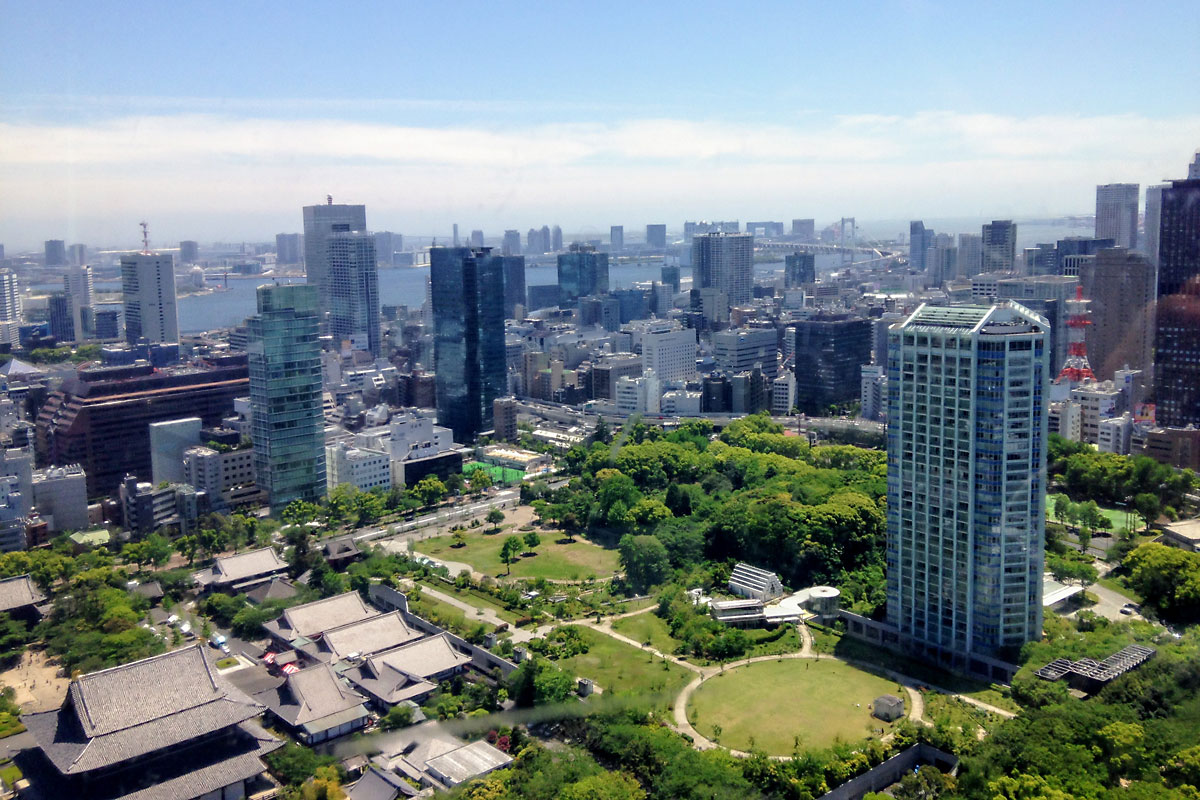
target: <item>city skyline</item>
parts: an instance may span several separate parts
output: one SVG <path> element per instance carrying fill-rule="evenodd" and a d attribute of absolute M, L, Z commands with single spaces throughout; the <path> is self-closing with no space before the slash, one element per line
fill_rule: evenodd
<path fill-rule="evenodd" d="M 387 229 L 449 237 L 452 223 L 498 231 L 525 220 L 555 219 L 570 231 L 694 218 L 929 219 L 950 216 L 1022 217 L 1088 213 L 1096 184 L 1119 182 L 1153 185 L 1176 177 L 1200 138 L 1200 117 L 1177 101 L 1200 65 L 1194 48 L 1162 48 L 1162 31 L 1195 26 L 1185 4 L 1167 4 L 1144 16 L 1090 9 L 1085 30 L 1112 47 L 1074 48 L 1068 58 L 1055 36 L 1078 21 L 1066 8 L 965 9 L 931 4 L 875 4 L 851 18 L 846 10 L 765 5 L 756 18 L 786 23 L 729 26 L 695 6 L 577 8 L 560 22 L 478 5 L 447 10 L 370 6 L 371 26 L 355 33 L 328 30 L 316 15 L 288 14 L 287 36 L 261 37 L 261 30 L 278 27 L 277 10 L 223 7 L 219 4 L 185 12 L 146 5 L 115 16 L 95 7 L 48 16 L 11 4 L 5 8 L 13 35 L 0 58 L 0 86 L 6 110 L 0 153 L 0 241 L 20 249 L 51 239 L 108 241 L 132 219 L 154 218 L 157 241 L 257 238 L 295 229 L 291 209 L 334 195 L 370 205 Z M 471 53 L 452 60 L 438 56 L 463 38 L 520 42 L 528 37 L 540 46 L 512 49 L 500 63 Z M 585 31 L 606 47 L 634 58 L 568 59 L 576 39 L 565 31 Z M 120 60 L 107 54 L 137 25 L 139 47 Z M 406 42 L 411 56 L 397 61 L 394 30 L 421 31 Z M 180 28 L 195 36 L 194 49 L 175 46 Z"/>

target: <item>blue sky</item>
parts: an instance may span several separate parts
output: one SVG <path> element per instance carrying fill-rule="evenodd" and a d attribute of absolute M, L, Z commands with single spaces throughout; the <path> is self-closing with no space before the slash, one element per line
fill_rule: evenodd
<path fill-rule="evenodd" d="M 1200 20 L 1194 2 L 996 3 L 698 3 L 21 3 L 1 0 L 0 17 L 0 185 L 0 239 L 16 248 L 51 236 L 99 243 L 129 239 L 130 221 L 149 215 L 164 238 L 260 238 L 299 227 L 299 207 L 331 193 L 347 202 L 366 202 L 372 228 L 437 234 L 454 222 L 492 232 L 556 222 L 579 231 L 699 217 L 748 219 L 957 217 L 1088 212 L 1096 182 L 1152 182 L 1180 175 L 1200 142 Z"/>

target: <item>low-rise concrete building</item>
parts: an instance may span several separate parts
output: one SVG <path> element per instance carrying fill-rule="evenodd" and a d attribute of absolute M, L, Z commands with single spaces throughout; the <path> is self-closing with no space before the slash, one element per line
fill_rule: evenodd
<path fill-rule="evenodd" d="M 33 504 L 39 515 L 48 525 L 51 532 L 86 530 L 90 526 L 87 497 L 86 475 L 80 465 L 75 464 L 59 467 L 51 467 L 35 471 L 32 476 Z"/>

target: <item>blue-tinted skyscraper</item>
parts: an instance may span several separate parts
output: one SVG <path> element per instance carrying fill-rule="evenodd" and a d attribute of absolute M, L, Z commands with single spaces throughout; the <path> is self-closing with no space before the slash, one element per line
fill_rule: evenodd
<path fill-rule="evenodd" d="M 492 255 L 490 249 L 434 248 L 430 250 L 432 310 L 434 319 L 436 372 L 436 400 L 439 424 L 452 429 L 455 442 L 472 442 L 480 432 L 491 427 L 493 399 L 507 394 L 505 340 L 504 331 L 505 257 Z"/>
<path fill-rule="evenodd" d="M 569 307 L 576 305 L 580 297 L 605 293 L 609 292 L 608 267 L 608 254 L 599 252 L 593 247 L 573 242 L 568 251 L 557 256 L 557 270 L 560 293 L 560 306 Z"/>
<path fill-rule="evenodd" d="M 259 286 L 257 296 L 258 314 L 248 319 L 248 352 L 253 444 L 258 485 L 269 493 L 272 512 L 277 513 L 295 499 L 317 502 L 326 494 L 326 470 L 317 288 L 309 285 Z"/>
<path fill-rule="evenodd" d="M 327 286 L 329 318 L 329 331 L 336 344 L 349 340 L 352 349 L 366 351 L 377 358 L 381 353 L 381 328 L 375 236 L 368 232 L 331 233 L 327 240 Z"/>
<path fill-rule="evenodd" d="M 1047 321 L 1015 303 L 1001 306 L 922 307 L 888 332 L 888 461 L 887 622 L 898 629 L 901 640 L 920 655 L 959 667 L 980 671 L 975 656 L 1013 659 L 1020 646 L 1041 636 L 1047 417 L 1045 390 L 1048 386 Z"/>
<path fill-rule="evenodd" d="M 909 265 L 914 269 L 923 271 L 927 268 L 926 251 L 932 246 L 935 235 L 933 229 L 926 229 L 922 221 L 911 221 L 910 226 L 910 242 Z"/>

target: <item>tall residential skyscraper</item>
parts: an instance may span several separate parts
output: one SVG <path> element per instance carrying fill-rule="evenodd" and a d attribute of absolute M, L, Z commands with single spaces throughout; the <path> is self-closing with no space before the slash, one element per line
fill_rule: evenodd
<path fill-rule="evenodd" d="M 388 231 L 374 233 L 376 262 L 379 266 L 388 267 L 396 266 L 398 262 L 398 254 L 404 250 L 403 235 Z"/>
<path fill-rule="evenodd" d="M 73 266 L 80 266 L 86 264 L 87 258 L 87 244 L 71 244 L 68 249 L 68 263 Z"/>
<path fill-rule="evenodd" d="M 22 309 L 21 295 L 17 275 L 12 271 L 4 268 L 0 273 L 0 322 L 16 322 L 20 320 Z"/>
<path fill-rule="evenodd" d="M 329 319 L 329 331 L 337 344 L 349 340 L 352 349 L 365 351 L 376 357 L 381 356 L 381 327 L 375 237 L 370 232 L 333 233 L 327 239 L 327 284 Z"/>
<path fill-rule="evenodd" d="M 520 255 L 513 256 L 495 256 L 503 260 L 504 268 L 504 310 L 505 318 L 515 318 L 516 305 L 526 306 L 525 257 Z"/>
<path fill-rule="evenodd" d="M 647 247 L 658 249 L 662 249 L 666 247 L 666 224 L 648 224 L 646 228 L 645 238 Z"/>
<path fill-rule="evenodd" d="M 1097 239 L 1112 238 L 1117 246 L 1132 250 L 1137 248 L 1138 211 L 1140 188 L 1138 184 L 1109 184 L 1097 186 L 1096 193 L 1095 235 Z"/>
<path fill-rule="evenodd" d="M 624 250 L 624 239 L 623 226 L 619 225 L 610 226 L 610 251 L 615 253 Z"/>
<path fill-rule="evenodd" d="M 1090 324 L 1085 332 L 1088 359 L 1097 381 L 1113 380 L 1116 372 L 1126 367 L 1142 371 L 1144 380 L 1148 383 L 1152 375 L 1156 291 L 1156 269 L 1145 255 L 1123 249 L 1116 248 L 1099 251 L 1094 258 L 1083 265 L 1079 276 L 1083 297 L 1089 300 Z"/>
<path fill-rule="evenodd" d="M 297 265 L 303 263 L 303 235 L 298 233 L 281 233 L 276 235 L 276 264 L 281 265 Z"/>
<path fill-rule="evenodd" d="M 179 335 L 173 262 L 172 254 L 143 253 L 123 255 L 120 259 L 126 339 L 132 345 L 144 340 L 150 343 L 179 342 Z"/>
<path fill-rule="evenodd" d="M 1016 224 L 1010 220 L 994 220 L 990 223 L 985 223 L 982 227 L 982 272 L 1010 271 L 1014 269 L 1016 258 Z"/>
<path fill-rule="evenodd" d="M 484 232 L 480 229 L 475 229 L 471 231 L 470 238 L 470 247 L 474 249 L 482 248 L 484 245 Z"/>
<path fill-rule="evenodd" d="M 505 296 L 504 258 L 491 255 L 490 249 L 473 250 L 466 248 L 431 248 L 430 255 L 436 377 L 436 401 L 439 424 L 451 429 L 456 442 L 471 443 L 479 433 L 492 425 L 493 401 L 507 392 L 503 305 L 496 300 Z"/>
<path fill-rule="evenodd" d="M 561 227 L 558 225 L 554 225 L 551 231 L 551 250 L 554 252 L 560 252 L 563 248 L 563 235 Z M 481 241 L 479 246 L 483 246 Z"/>
<path fill-rule="evenodd" d="M 910 241 L 909 264 L 913 269 L 923 271 L 927 268 L 926 257 L 926 251 L 931 247 L 934 240 L 934 230 L 925 228 L 923 221 L 911 221 L 910 226 Z"/>
<path fill-rule="evenodd" d="M 247 320 L 248 336 L 247 343 L 254 457 L 258 486 L 269 493 L 272 512 L 277 513 L 295 499 L 316 503 L 326 494 L 326 475 L 321 357 L 317 288 L 309 285 L 259 286 L 257 293 L 257 314 Z"/>
<path fill-rule="evenodd" d="M 199 261 L 199 252 L 198 243 L 193 240 L 183 240 L 179 242 L 180 262 L 183 264 L 191 264 Z"/>
<path fill-rule="evenodd" d="M 566 253 L 557 254 L 557 274 L 560 293 L 560 304 L 566 308 L 576 305 L 580 297 L 605 293 L 609 292 L 608 267 L 608 254 L 599 252 L 594 247 L 573 242 Z"/>
<path fill-rule="evenodd" d="M 45 266 L 49 267 L 56 266 L 66 266 L 68 263 L 65 241 L 61 240 L 48 240 L 44 242 L 44 256 Z"/>
<path fill-rule="evenodd" d="M 794 253 L 785 255 L 785 288 L 797 288 L 805 284 L 816 283 L 815 254 L 798 251 Z"/>
<path fill-rule="evenodd" d="M 926 657 L 970 669 L 972 655 L 1012 659 L 1024 643 L 1041 637 L 1047 418 L 1045 398 L 1050 378 L 1046 353 L 1047 322 L 1016 303 L 993 306 L 921 307 L 889 332 L 888 385 L 888 461 L 887 620 L 912 649 Z"/>
<path fill-rule="evenodd" d="M 319 308 L 323 312 L 329 310 L 329 298 L 327 293 L 328 271 L 328 253 L 327 240 L 332 234 L 367 230 L 364 205 L 332 204 L 332 198 L 327 198 L 326 205 L 303 206 L 305 270 L 308 284 L 317 287 Z"/>
<path fill-rule="evenodd" d="M 454 223 L 452 227 L 452 244 L 455 248 L 460 246 L 459 231 L 458 223 Z"/>
<path fill-rule="evenodd" d="M 64 291 L 71 301 L 72 317 L 75 337 L 80 341 L 92 335 L 91 316 L 95 301 L 93 276 L 91 266 L 70 266 L 64 274 Z"/>
<path fill-rule="evenodd" d="M 970 278 L 982 271 L 982 237 L 974 234 L 959 234 L 958 239 L 957 270 L 956 275 L 958 279 Z"/>
<path fill-rule="evenodd" d="M 1161 219 L 1162 192 L 1169 185 L 1162 184 L 1147 187 L 1145 201 L 1144 234 L 1141 250 L 1146 254 L 1153 265 L 1157 266 L 1159 254 L 1159 239 Z"/>
<path fill-rule="evenodd" d="M 520 232 L 517 230 L 511 229 L 507 229 L 504 233 L 502 244 L 502 254 L 506 256 L 513 255 L 519 255 L 522 253 Z"/>
<path fill-rule="evenodd" d="M 1155 343 L 1155 392 L 1158 424 L 1174 427 L 1200 424 L 1200 178 L 1174 182 L 1162 191 Z"/>
<path fill-rule="evenodd" d="M 752 289 L 753 251 L 753 235 L 744 233 L 722 233 L 695 234 L 692 241 L 693 288 L 699 289 L 714 288 L 726 294 L 731 306 L 741 305 L 750 302 Z"/>
<path fill-rule="evenodd" d="M 73 322 L 71 297 L 64 292 L 54 292 L 49 295 L 48 302 L 49 322 L 50 334 L 61 343 L 76 341 L 76 329 Z"/>

